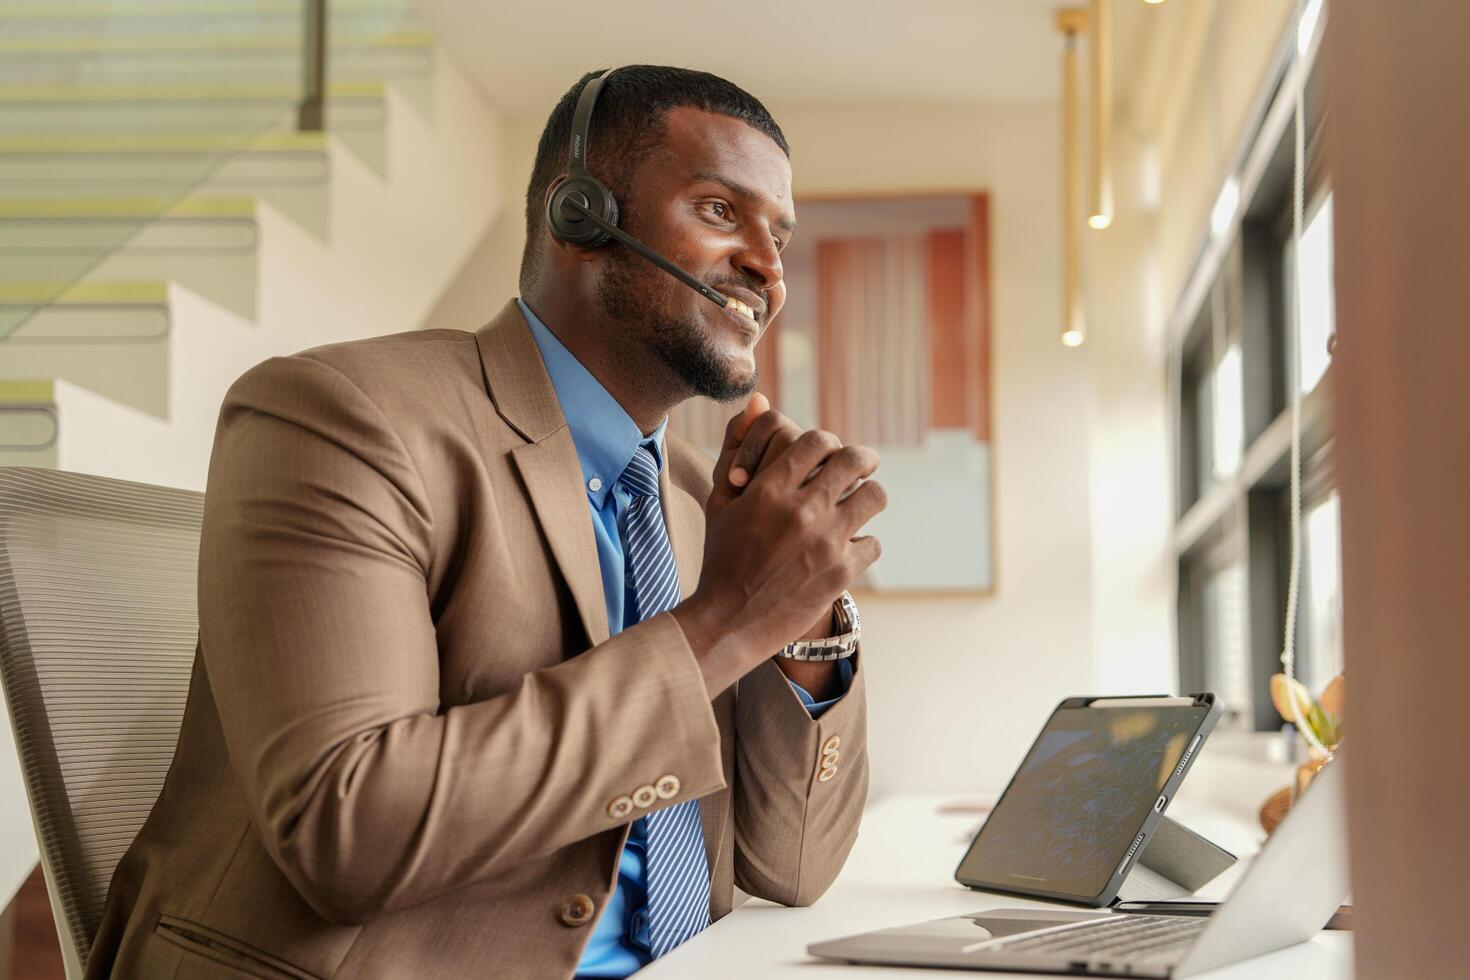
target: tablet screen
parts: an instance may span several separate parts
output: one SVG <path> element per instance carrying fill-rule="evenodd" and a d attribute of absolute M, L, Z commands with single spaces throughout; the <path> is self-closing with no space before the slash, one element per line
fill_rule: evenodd
<path fill-rule="evenodd" d="M 1043 891 L 1090 901 L 1104 890 L 1143 825 L 1170 776 L 1207 716 L 1208 706 L 1175 705 L 1155 707 L 1063 707 L 1054 713 L 984 825 L 956 875 L 964 884 L 1018 891 Z"/>

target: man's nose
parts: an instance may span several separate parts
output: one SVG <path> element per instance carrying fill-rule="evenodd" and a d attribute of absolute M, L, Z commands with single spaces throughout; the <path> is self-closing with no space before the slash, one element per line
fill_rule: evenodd
<path fill-rule="evenodd" d="M 769 290 L 783 280 L 783 269 L 780 254 L 774 241 L 766 239 L 764 243 L 750 242 L 733 259 L 734 265 L 742 272 L 759 283 L 762 290 Z"/>

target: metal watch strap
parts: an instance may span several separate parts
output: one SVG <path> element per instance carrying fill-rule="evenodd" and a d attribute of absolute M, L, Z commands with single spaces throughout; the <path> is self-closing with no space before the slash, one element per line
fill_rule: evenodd
<path fill-rule="evenodd" d="M 856 651 L 861 629 L 860 617 L 855 602 L 849 592 L 845 590 L 834 604 L 834 613 L 837 621 L 838 635 L 832 637 L 794 641 L 778 651 L 777 656 L 806 661 L 830 661 L 850 658 Z"/>

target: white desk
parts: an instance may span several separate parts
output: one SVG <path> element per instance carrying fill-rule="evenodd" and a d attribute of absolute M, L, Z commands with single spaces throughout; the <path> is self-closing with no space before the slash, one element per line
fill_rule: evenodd
<path fill-rule="evenodd" d="M 639 972 L 639 978 L 812 978 L 846 970 L 856 978 L 936 978 L 954 976 L 953 971 L 849 965 L 809 957 L 804 950 L 809 943 L 845 935 L 1003 906 L 1045 907 L 1045 903 L 967 890 L 951 878 L 969 840 L 964 835 L 979 821 L 976 815 L 939 814 L 936 807 L 956 800 L 950 796 L 897 796 L 869 804 L 856 845 L 836 883 L 813 907 L 789 909 L 756 899 L 748 900 L 715 926 Z M 1247 761 L 1230 753 L 1228 739 L 1201 756 L 1169 814 L 1243 858 L 1256 852 L 1263 836 L 1254 822 L 1254 810 L 1273 789 L 1286 784 L 1289 767 Z M 1345 932 L 1324 932 L 1312 941 L 1210 973 L 1211 980 L 1346 980 L 1352 976 L 1351 937 Z M 1245 864 L 1244 860 L 1203 890 L 1207 898 L 1222 898 Z M 1036 974 L 975 973 L 976 977 L 1036 978 Z"/>

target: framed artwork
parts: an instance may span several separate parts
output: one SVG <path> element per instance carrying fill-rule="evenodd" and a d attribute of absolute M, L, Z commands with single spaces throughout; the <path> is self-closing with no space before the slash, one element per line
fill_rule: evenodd
<path fill-rule="evenodd" d="M 889 493 L 889 507 L 867 526 L 884 541 L 883 555 L 859 584 L 876 592 L 990 593 L 995 587 L 990 347 L 989 198 L 985 193 L 796 198 L 798 231 L 782 256 L 789 297 L 757 347 L 760 387 L 775 407 L 806 428 L 824 427 L 846 441 L 874 446 L 883 458 L 877 477 Z M 736 407 L 695 399 L 676 410 L 670 426 L 712 453 L 718 452 L 725 423 Z"/>

